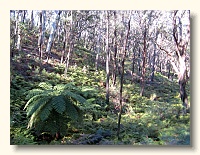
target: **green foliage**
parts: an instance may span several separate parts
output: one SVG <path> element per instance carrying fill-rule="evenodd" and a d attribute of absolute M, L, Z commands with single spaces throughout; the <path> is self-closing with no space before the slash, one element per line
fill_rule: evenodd
<path fill-rule="evenodd" d="M 81 104 L 83 104 L 86 100 L 76 92 L 77 88 L 76 88 L 70 84 L 62 85 L 62 84 L 54 86 L 48 83 L 42 82 L 38 85 L 39 87 L 40 88 L 30 90 L 27 94 L 26 98 L 28 101 L 25 106 L 24 109 L 26 109 L 27 115 L 30 119 L 28 124 L 28 128 L 36 127 L 34 128 L 39 131 L 42 129 L 47 130 L 52 132 L 59 131 L 61 126 L 65 126 L 67 125 L 65 124 L 69 122 L 64 122 L 64 120 L 68 120 L 64 117 L 68 117 L 73 121 L 74 121 L 78 120 L 81 116 L 81 112 L 79 108 L 75 105 L 75 101 L 77 101 Z"/>
<path fill-rule="evenodd" d="M 17 128 L 11 128 L 10 133 L 11 135 L 10 140 L 10 144 L 13 145 L 34 145 L 36 144 L 35 139 L 35 137 L 31 134 L 30 130 L 28 130 L 24 128 L 19 127 Z"/>

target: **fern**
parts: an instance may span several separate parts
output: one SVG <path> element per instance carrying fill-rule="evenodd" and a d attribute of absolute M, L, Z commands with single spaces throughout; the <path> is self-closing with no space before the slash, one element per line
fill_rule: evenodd
<path fill-rule="evenodd" d="M 26 109 L 27 115 L 30 119 L 28 124 L 28 128 L 36 127 L 34 128 L 39 131 L 44 130 L 53 132 L 58 131 L 62 128 L 63 124 L 65 126 L 66 120 L 70 121 L 66 117 L 70 118 L 73 121 L 77 120 L 81 117 L 82 113 L 80 109 L 77 105 L 74 104 L 76 100 L 82 104 L 86 102 L 86 99 L 79 95 L 79 89 L 72 85 L 73 84 L 64 85 L 60 84 L 53 87 L 53 86 L 47 83 L 42 82 L 42 83 L 38 84 L 41 89 L 34 89 L 29 91 L 26 97 L 28 101 L 25 106 L 24 109 Z M 43 126 L 43 128 L 40 127 Z"/>
<path fill-rule="evenodd" d="M 86 102 L 86 99 L 82 97 L 82 96 L 72 92 L 65 90 L 62 94 L 62 95 L 67 96 L 73 98 L 73 99 L 78 101 L 83 104 L 84 103 Z"/>
<path fill-rule="evenodd" d="M 33 114 L 38 108 L 39 110 L 39 107 L 45 104 L 49 101 L 51 97 L 47 96 L 43 96 L 43 98 L 40 98 L 34 102 L 32 102 L 33 104 L 28 107 L 27 110 L 27 116 L 29 116 Z"/>
<path fill-rule="evenodd" d="M 51 103 L 53 107 L 58 113 L 62 114 L 65 110 L 66 109 L 65 100 L 64 100 L 62 95 L 58 95 L 60 96 L 56 96 L 52 98 Z"/>
<path fill-rule="evenodd" d="M 41 121 L 45 121 L 47 118 L 48 120 L 48 118 L 50 115 L 53 108 L 51 104 L 51 102 L 48 102 L 45 107 L 45 109 L 44 107 L 40 114 L 40 117 Z"/>

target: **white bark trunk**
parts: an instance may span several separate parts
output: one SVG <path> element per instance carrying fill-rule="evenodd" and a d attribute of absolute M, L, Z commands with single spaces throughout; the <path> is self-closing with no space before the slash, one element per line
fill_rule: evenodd
<path fill-rule="evenodd" d="M 50 54 L 52 45 L 54 38 L 55 31 L 57 27 L 58 22 L 60 18 L 60 13 L 62 12 L 58 11 L 55 11 L 53 18 L 54 18 L 51 26 L 51 30 L 50 35 L 47 46 L 46 51 L 48 53 L 47 60 L 48 62 L 49 54 Z"/>

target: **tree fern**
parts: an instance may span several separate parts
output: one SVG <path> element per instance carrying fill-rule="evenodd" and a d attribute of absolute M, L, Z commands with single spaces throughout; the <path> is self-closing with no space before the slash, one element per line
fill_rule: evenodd
<path fill-rule="evenodd" d="M 83 104 L 84 103 L 86 102 L 86 99 L 82 97 L 82 96 L 72 92 L 66 90 L 61 94 L 68 97 L 70 97 L 75 100 L 76 100 Z"/>
<path fill-rule="evenodd" d="M 27 115 L 30 119 L 28 124 L 28 128 L 36 127 L 34 128 L 37 130 L 47 130 L 46 127 L 48 123 L 48 129 L 52 132 L 56 131 L 55 130 L 59 131 L 65 123 L 64 122 L 68 119 L 65 117 L 71 118 L 71 120 L 78 120 L 81 116 L 81 112 L 80 108 L 76 105 L 74 103 L 78 101 L 82 104 L 86 102 L 86 99 L 79 95 L 79 89 L 72 85 L 73 84 L 64 85 L 60 84 L 55 86 L 54 87 L 49 84 L 43 82 L 39 84 L 40 89 L 34 89 L 29 91 L 26 97 L 28 101 L 25 106 L 24 109 L 26 109 Z M 39 127 L 43 126 L 43 128 L 42 129 Z M 43 125 L 46 124 L 45 126 Z"/>
<path fill-rule="evenodd" d="M 62 95 L 57 96 L 53 97 L 51 101 L 50 100 L 51 104 L 56 111 L 61 114 L 66 110 L 66 104 L 64 99 Z"/>

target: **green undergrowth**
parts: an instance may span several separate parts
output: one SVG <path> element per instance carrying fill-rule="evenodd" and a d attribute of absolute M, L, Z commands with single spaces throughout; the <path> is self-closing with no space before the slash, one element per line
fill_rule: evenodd
<path fill-rule="evenodd" d="M 161 145 L 190 145 L 190 113 L 182 115 L 182 106 L 179 95 L 179 87 L 177 81 L 171 81 L 159 73 L 155 74 L 155 78 L 153 82 L 147 82 L 145 86 L 144 96 L 140 96 L 140 84 L 128 82 L 124 84 L 123 91 L 123 110 L 121 122 L 120 139 L 116 137 L 117 129 L 118 110 L 116 107 L 119 101 L 119 85 L 110 88 L 110 103 L 108 106 L 105 101 L 105 88 L 102 84 L 105 80 L 106 75 L 104 71 L 95 71 L 88 66 L 78 67 L 69 67 L 66 77 L 64 74 L 65 66 L 57 64 L 53 66 L 46 67 L 41 68 L 39 65 L 34 67 L 33 63 L 25 72 L 30 72 L 24 75 L 15 69 L 11 70 L 12 78 L 10 92 L 10 124 L 11 144 L 18 145 L 35 144 L 33 145 L 45 144 L 60 145 L 77 144 L 77 141 L 87 141 L 91 135 L 97 135 L 97 131 L 108 132 L 110 136 L 101 137 L 101 140 L 92 144 L 101 145 Z M 27 99 L 27 93 L 34 89 L 38 89 L 43 82 L 50 86 L 40 93 L 43 94 L 48 94 L 44 100 L 45 103 L 51 105 L 53 110 L 47 115 L 40 117 L 44 122 L 40 121 L 39 135 L 36 128 L 26 129 L 34 110 L 30 108 L 28 115 L 24 108 L 29 99 L 35 95 Z M 81 111 L 82 121 L 73 121 L 65 112 L 71 113 L 66 111 L 65 100 L 63 100 L 62 95 L 67 95 L 71 105 L 75 105 Z M 59 126 L 63 134 L 57 140 L 50 130 L 45 130 L 54 120 L 54 126 L 59 120 Z M 74 94 L 67 94 L 64 90 L 72 92 L 79 95 L 87 101 L 82 103 L 72 99 Z M 186 87 L 189 99 L 190 99 L 189 84 Z M 53 116 L 59 115 L 58 120 Z M 56 103 L 58 98 L 61 103 Z M 42 99 L 38 104 L 43 104 Z M 83 135 L 88 136 L 83 140 Z M 52 103 L 50 99 L 55 99 Z M 61 87 L 63 88 L 61 92 Z"/>

